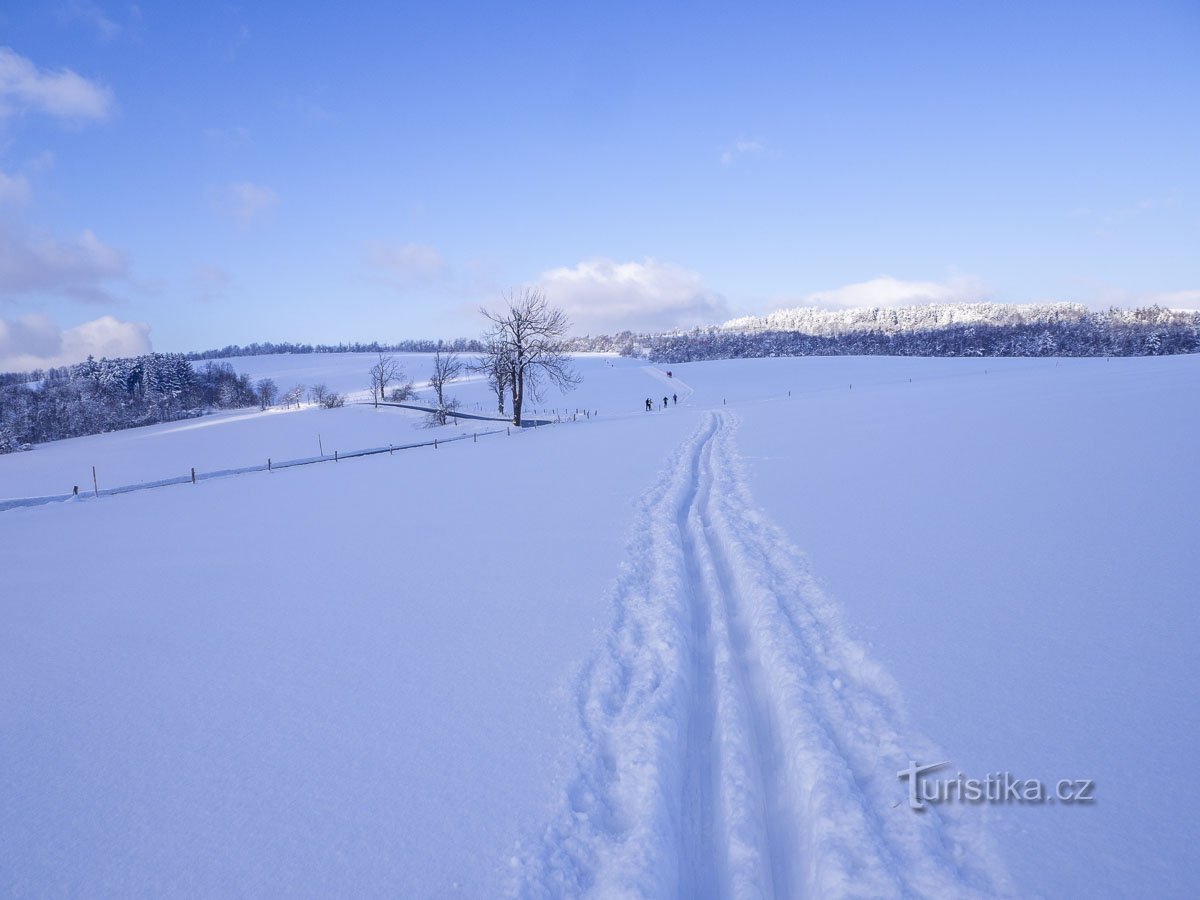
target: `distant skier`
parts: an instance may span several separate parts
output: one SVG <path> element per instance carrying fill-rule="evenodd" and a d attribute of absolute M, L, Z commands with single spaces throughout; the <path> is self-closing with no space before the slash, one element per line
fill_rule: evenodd
<path fill-rule="evenodd" d="M 653 407 L 651 398 L 646 398 L 645 403 L 646 411 L 652 411 Z"/>
<path fill-rule="evenodd" d="M 673 405 L 677 405 L 677 394 L 672 394 L 672 397 Z"/>
<path fill-rule="evenodd" d="M 668 404 L 668 397 L 664 395 L 663 400 L 663 409 L 667 408 Z"/>

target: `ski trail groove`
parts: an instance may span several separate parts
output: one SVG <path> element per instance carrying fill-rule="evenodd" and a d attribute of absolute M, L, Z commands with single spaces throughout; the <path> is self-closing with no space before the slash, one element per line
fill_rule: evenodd
<path fill-rule="evenodd" d="M 918 815 L 902 803 L 905 787 L 895 776 L 912 759 L 945 758 L 909 726 L 897 685 L 845 631 L 838 607 L 822 595 L 787 536 L 759 513 L 746 486 L 733 438 L 736 420 L 728 411 L 716 411 L 680 449 L 638 507 L 629 559 L 614 587 L 614 624 L 603 649 L 583 672 L 576 688 L 584 745 L 561 812 L 532 847 L 518 854 L 512 894 L 524 897 L 963 897 L 1004 895 L 1012 890 L 974 810 L 963 815 L 944 807 Z"/>

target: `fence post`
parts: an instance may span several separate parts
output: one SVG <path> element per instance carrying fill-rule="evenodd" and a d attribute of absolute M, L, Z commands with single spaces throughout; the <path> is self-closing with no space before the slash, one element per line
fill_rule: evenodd
<path fill-rule="evenodd" d="M 436 437 L 435 437 L 433 445 L 435 450 L 437 449 L 438 445 L 438 441 Z"/>
<path fill-rule="evenodd" d="M 511 436 L 511 427 L 506 425 L 506 436 Z"/>
<path fill-rule="evenodd" d="M 94 494 L 98 499 L 98 484 L 96 470 L 95 466 L 92 466 L 92 470 L 94 487 Z"/>
<path fill-rule="evenodd" d="M 334 453 L 335 458 L 335 462 L 339 461 L 338 460 L 338 452 L 335 448 L 335 455 Z"/>
<path fill-rule="evenodd" d="M 195 469 L 193 466 L 191 469 L 191 481 L 194 486 L 196 483 L 196 474 Z"/>
<path fill-rule="evenodd" d="M 271 458 L 268 458 L 268 472 L 272 471 L 272 463 Z"/>
<path fill-rule="evenodd" d="M 477 433 L 473 432 L 473 443 L 477 443 Z"/>

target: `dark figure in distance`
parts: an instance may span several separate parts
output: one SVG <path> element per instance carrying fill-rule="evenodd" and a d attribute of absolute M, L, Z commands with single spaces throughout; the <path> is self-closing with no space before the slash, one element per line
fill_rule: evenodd
<path fill-rule="evenodd" d="M 645 404 L 646 406 L 646 411 L 652 411 L 652 401 L 650 398 L 646 398 Z"/>
<path fill-rule="evenodd" d="M 673 394 L 672 397 L 673 405 L 677 405 L 677 394 Z"/>
<path fill-rule="evenodd" d="M 668 403 L 668 397 L 664 396 L 663 399 L 663 406 L 664 410 L 667 407 Z"/>

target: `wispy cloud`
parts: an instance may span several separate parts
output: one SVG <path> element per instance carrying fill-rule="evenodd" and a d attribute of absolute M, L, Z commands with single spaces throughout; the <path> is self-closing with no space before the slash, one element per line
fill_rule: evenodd
<path fill-rule="evenodd" d="M 1079 208 L 1071 210 L 1069 216 L 1090 224 L 1095 236 L 1104 239 L 1113 239 L 1121 232 L 1131 227 L 1140 220 L 1165 213 L 1178 205 L 1179 201 L 1177 197 L 1170 195 L 1145 197 L 1137 201 L 1121 206 L 1097 209 L 1093 208 Z"/>
<path fill-rule="evenodd" d="M 151 351 L 150 328 L 146 323 L 121 321 L 111 316 L 104 316 L 64 330 L 44 314 L 30 314 L 11 320 L 0 318 L 0 371 L 21 371 L 73 364 L 85 360 L 89 355 L 97 357 L 116 357 L 137 355 Z"/>
<path fill-rule="evenodd" d="M 731 165 L 740 157 L 747 155 L 756 155 L 762 153 L 766 147 L 761 140 L 753 140 L 739 139 L 720 154 L 720 163 L 725 166 Z"/>
<path fill-rule="evenodd" d="M 1157 306 L 1177 310 L 1200 310 L 1200 289 L 1185 289 L 1172 291 L 1140 292 L 1102 285 L 1090 284 L 1091 301 L 1089 305 L 1095 308 L 1103 309 L 1112 306 L 1124 308 L 1143 308 Z"/>
<path fill-rule="evenodd" d="M 201 303 L 210 303 L 223 299 L 232 280 L 232 276 L 225 270 L 217 266 L 209 264 L 201 264 L 193 270 L 190 280 L 194 299 Z"/>
<path fill-rule="evenodd" d="M 102 41 L 110 41 L 122 34 L 123 28 L 97 4 L 88 0 L 72 0 L 59 8 L 58 17 L 61 22 L 71 24 L 77 23 L 92 28 Z"/>
<path fill-rule="evenodd" d="M 250 39 L 250 30 L 248 26 L 243 23 L 238 25 L 227 46 L 227 57 L 230 62 L 235 61 L 242 47 Z"/>
<path fill-rule="evenodd" d="M 293 97 L 284 104 L 286 108 L 298 116 L 308 124 L 319 124 L 328 122 L 333 120 L 334 116 L 324 105 L 306 96 L 298 95 Z"/>
<path fill-rule="evenodd" d="M 111 115 L 114 105 L 111 91 L 105 86 L 82 76 L 69 69 L 53 71 L 40 69 L 28 59 L 19 55 L 9 48 L 0 48 L 0 119 L 26 112 L 38 112 L 71 122 L 104 121 Z"/>
<path fill-rule="evenodd" d="M 707 288 L 698 273 L 674 264 L 648 257 L 638 262 L 618 262 L 604 258 L 591 258 L 572 266 L 553 269 L 542 274 L 538 281 L 552 302 L 566 311 L 577 333 L 630 330 L 669 329 L 717 322 L 729 314 L 725 298 Z"/>
<path fill-rule="evenodd" d="M 83 302 L 110 303 L 116 301 L 109 291 L 110 283 L 127 277 L 127 265 L 124 257 L 119 251 L 97 238 L 89 229 L 76 237 L 64 240 L 11 225 L 0 225 L 0 299 L 13 299 L 23 296 L 44 293 L 63 295 Z"/>
<path fill-rule="evenodd" d="M 230 152 L 243 149 L 253 145 L 253 140 L 250 128 L 243 126 L 233 126 L 226 128 L 219 128 L 215 127 L 205 128 L 202 133 L 205 143 L 211 147 Z"/>
<path fill-rule="evenodd" d="M 1152 294 L 1145 298 L 1148 302 L 1143 305 L 1159 305 L 1170 309 L 1191 310 L 1200 310 L 1200 289 L 1185 290 Z"/>
<path fill-rule="evenodd" d="M 10 175 L 0 170 L 0 207 L 7 206 L 23 206 L 29 201 L 31 194 L 31 189 L 29 181 L 25 176 L 20 174 Z"/>
<path fill-rule="evenodd" d="M 370 265 L 384 272 L 397 286 L 408 287 L 429 282 L 449 275 L 449 267 L 439 252 L 430 245 L 415 243 L 394 243 L 374 241 L 367 245 L 367 260 Z"/>
<path fill-rule="evenodd" d="M 246 228 L 268 214 L 278 206 L 280 201 L 275 191 L 267 186 L 248 181 L 239 181 L 213 189 L 211 195 L 214 206 L 219 213 L 227 217 L 241 228 Z"/>

